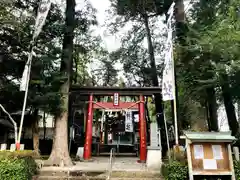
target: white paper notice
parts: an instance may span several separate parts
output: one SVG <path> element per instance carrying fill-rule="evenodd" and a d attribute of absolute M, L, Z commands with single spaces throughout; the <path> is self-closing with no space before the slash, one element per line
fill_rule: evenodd
<path fill-rule="evenodd" d="M 197 159 L 203 159 L 204 158 L 204 154 L 203 147 L 202 145 L 195 145 L 193 146 L 194 150 L 194 158 Z"/>
<path fill-rule="evenodd" d="M 213 156 L 215 160 L 223 159 L 222 150 L 221 145 L 212 145 Z"/>
<path fill-rule="evenodd" d="M 206 170 L 216 170 L 217 168 L 217 163 L 215 159 L 203 159 L 203 168 Z"/>

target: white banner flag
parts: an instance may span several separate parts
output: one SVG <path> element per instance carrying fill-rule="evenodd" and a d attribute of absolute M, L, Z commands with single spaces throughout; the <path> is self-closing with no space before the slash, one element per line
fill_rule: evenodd
<path fill-rule="evenodd" d="M 174 95 L 175 91 L 174 87 L 175 85 L 174 72 L 173 47 L 173 31 L 172 27 L 173 23 L 173 8 L 171 8 L 169 12 L 168 11 L 169 17 L 167 23 L 167 34 L 168 34 L 166 43 L 165 52 L 165 57 L 163 73 L 162 86 L 162 93 L 163 101 L 174 100 Z"/>
<path fill-rule="evenodd" d="M 37 38 L 41 31 L 44 24 L 49 11 L 51 6 L 51 0 L 42 0 L 42 1 L 39 6 L 38 13 L 36 19 L 34 31 L 33 37 L 33 41 Z M 28 60 L 25 66 L 22 77 L 20 87 L 20 91 L 26 91 L 26 90 L 28 87 L 28 83 L 30 75 L 31 65 L 33 53 L 33 52 L 32 48 L 31 51 L 28 56 Z"/>
<path fill-rule="evenodd" d="M 37 37 L 40 33 L 45 22 L 49 11 L 51 6 L 51 0 L 42 0 L 42 1 L 39 6 L 38 11 L 37 17 L 36 19 L 35 28 L 34 32 L 33 39 L 37 38 Z"/>
<path fill-rule="evenodd" d="M 21 83 L 20 86 L 20 91 L 26 91 L 26 90 L 28 86 L 29 79 L 30 75 L 29 77 L 31 65 L 33 53 L 33 51 L 31 51 L 28 56 L 28 59 L 26 64 L 24 70 L 22 77 Z"/>

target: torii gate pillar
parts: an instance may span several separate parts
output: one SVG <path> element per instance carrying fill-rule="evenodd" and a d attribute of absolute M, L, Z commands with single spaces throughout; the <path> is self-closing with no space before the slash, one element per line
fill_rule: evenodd
<path fill-rule="evenodd" d="M 92 133 L 93 117 L 93 94 L 91 94 L 89 98 L 88 113 L 86 127 L 86 134 L 84 148 L 84 152 L 83 156 L 84 160 L 89 160 L 91 157 L 92 138 Z"/>
<path fill-rule="evenodd" d="M 139 113 L 139 128 L 140 144 L 140 158 L 139 162 L 141 163 L 145 163 L 146 161 L 147 152 L 147 148 L 146 139 L 147 141 L 146 132 L 147 134 L 146 129 L 146 124 L 144 108 L 144 101 L 145 103 L 144 96 L 142 95 L 140 95 Z"/>

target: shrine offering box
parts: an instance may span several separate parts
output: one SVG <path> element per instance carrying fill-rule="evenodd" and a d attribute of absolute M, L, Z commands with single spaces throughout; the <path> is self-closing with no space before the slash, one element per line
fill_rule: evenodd
<path fill-rule="evenodd" d="M 188 166 L 189 172 L 189 180 L 193 180 L 195 176 L 231 176 L 231 180 L 235 180 L 235 175 L 233 165 L 232 152 L 231 148 L 231 144 L 235 139 L 235 137 L 231 136 L 231 132 L 184 132 L 184 136 L 181 136 L 182 139 L 185 139 L 187 155 Z"/>

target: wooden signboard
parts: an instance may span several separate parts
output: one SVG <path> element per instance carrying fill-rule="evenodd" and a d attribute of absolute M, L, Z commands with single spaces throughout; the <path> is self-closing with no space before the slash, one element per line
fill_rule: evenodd
<path fill-rule="evenodd" d="M 189 179 L 192 180 L 194 179 L 194 176 L 231 176 L 231 180 L 235 180 L 235 176 L 233 166 L 233 162 L 232 155 L 231 146 L 229 141 L 222 140 L 222 142 L 216 138 L 214 141 L 213 139 L 207 140 L 206 137 L 201 142 L 201 139 L 188 139 L 187 136 L 185 137 L 186 141 L 187 155 L 188 159 L 189 175 Z"/>

